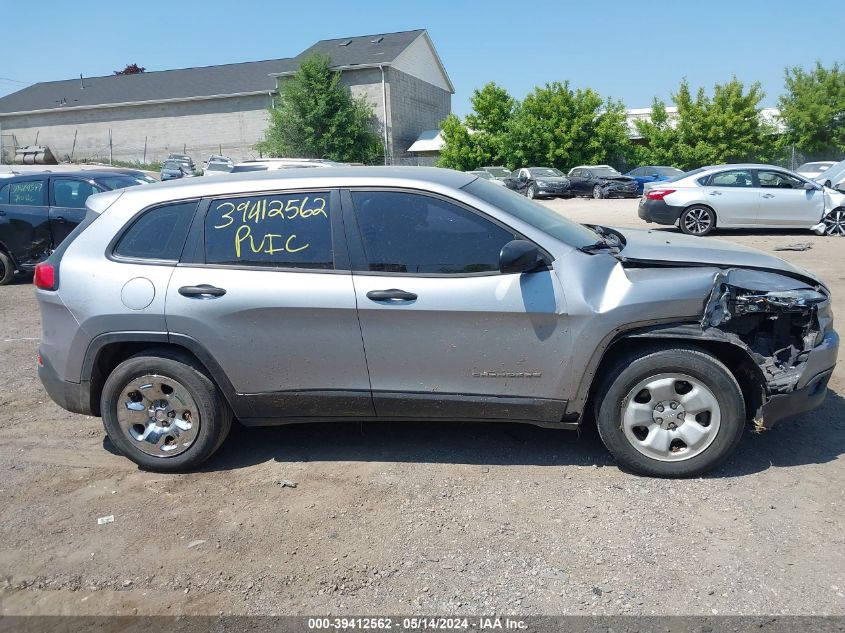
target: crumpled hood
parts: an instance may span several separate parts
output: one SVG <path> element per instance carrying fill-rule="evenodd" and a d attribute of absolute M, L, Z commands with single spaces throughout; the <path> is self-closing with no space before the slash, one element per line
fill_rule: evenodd
<path fill-rule="evenodd" d="M 624 236 L 626 244 L 619 256 L 628 261 L 647 262 L 664 265 L 668 262 L 674 262 L 698 265 L 710 264 L 721 268 L 740 267 L 762 269 L 785 273 L 813 280 L 817 283 L 822 283 L 815 275 L 780 258 L 759 250 L 716 239 L 689 236 L 661 231 L 623 228 L 613 228 Z"/>
<path fill-rule="evenodd" d="M 598 180 L 610 183 L 619 183 L 624 184 L 636 182 L 634 178 L 626 176 L 620 176 L 608 177 L 600 176 L 596 178 Z"/>

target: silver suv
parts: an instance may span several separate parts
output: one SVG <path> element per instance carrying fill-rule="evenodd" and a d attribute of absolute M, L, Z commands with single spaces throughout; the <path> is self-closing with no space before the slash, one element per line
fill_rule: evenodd
<path fill-rule="evenodd" d="M 821 404 L 836 361 L 838 338 L 833 330 L 828 289 L 814 276 L 768 254 L 711 240 L 576 224 L 523 196 L 468 174 L 438 169 L 349 167 L 239 174 L 226 179 L 193 179 L 92 196 L 84 222 L 35 273 L 44 330 L 38 358 L 40 378 L 52 398 L 65 409 L 101 417 L 113 445 L 143 468 L 162 471 L 185 470 L 204 462 L 223 442 L 234 417 L 246 426 L 311 421 L 379 419 L 513 421 L 569 430 L 594 420 L 605 444 L 625 468 L 653 476 L 690 476 L 713 468 L 733 451 L 748 421 L 761 428 Z"/>

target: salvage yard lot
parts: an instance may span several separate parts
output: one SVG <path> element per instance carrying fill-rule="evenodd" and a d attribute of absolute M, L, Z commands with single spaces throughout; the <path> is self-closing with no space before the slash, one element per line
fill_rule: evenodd
<path fill-rule="evenodd" d="M 221 450 L 197 473 L 178 475 L 147 474 L 113 452 L 98 419 L 66 413 L 49 400 L 36 377 L 35 356 L 40 324 L 32 286 L 22 281 L 0 291 L 0 614 L 269 614 L 506 613 L 529 614 L 845 614 L 845 370 L 840 359 L 824 407 L 763 434 L 746 433 L 737 452 L 715 473 L 692 481 L 638 478 L 616 469 L 592 429 L 579 434 L 510 424 L 389 423 L 306 425 L 246 430 L 236 426 Z M 845 239 L 820 237 L 807 232 L 717 233 L 712 239 L 725 239 L 769 251 L 801 242 L 811 249 L 776 253 L 822 277 L 834 292 L 834 314 L 845 317 Z M 543 203 L 581 222 L 643 228 L 634 200 L 557 200 Z M 654 226 L 671 240 L 674 229 Z M 98 526 L 99 516 L 115 520 Z"/>

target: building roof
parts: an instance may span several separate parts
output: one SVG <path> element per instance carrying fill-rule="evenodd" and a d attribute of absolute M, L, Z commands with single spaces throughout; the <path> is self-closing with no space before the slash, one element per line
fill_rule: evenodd
<path fill-rule="evenodd" d="M 421 30 L 351 37 L 319 41 L 294 58 L 288 58 L 161 71 L 153 71 L 130 75 L 113 75 L 37 83 L 0 99 L 0 115 L 62 109 L 104 107 L 151 102 L 178 101 L 216 97 L 275 92 L 277 86 L 274 76 L 293 73 L 297 70 L 302 59 L 312 54 L 329 54 L 334 68 L 390 64 L 426 30 Z"/>
<path fill-rule="evenodd" d="M 423 29 L 409 31 L 340 38 L 319 41 L 298 55 L 295 60 L 299 62 L 307 57 L 315 54 L 328 55 L 331 59 L 331 66 L 336 68 L 360 65 L 390 64 L 412 43 L 426 31 Z"/>

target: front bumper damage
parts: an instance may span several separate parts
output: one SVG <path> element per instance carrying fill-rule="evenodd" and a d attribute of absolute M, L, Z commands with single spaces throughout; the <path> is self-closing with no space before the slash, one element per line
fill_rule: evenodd
<path fill-rule="evenodd" d="M 803 282 L 781 274 L 756 270 L 734 268 L 717 274 L 700 323 L 705 336 L 728 341 L 744 348 L 757 364 L 765 382 L 766 394 L 762 405 L 753 417 L 756 428 L 769 428 L 777 421 L 820 406 L 826 394 L 827 384 L 836 362 L 839 339 L 832 327 L 833 323 L 829 293 L 822 285 Z"/>

